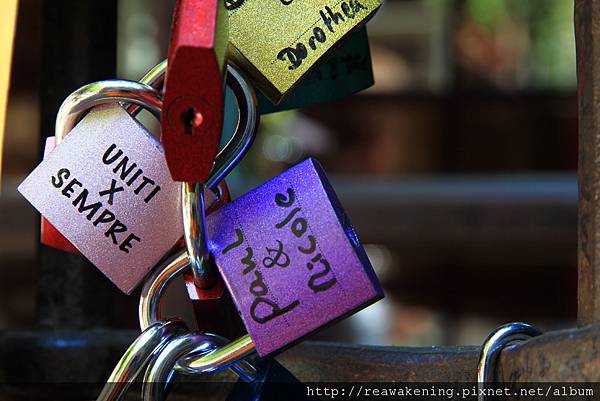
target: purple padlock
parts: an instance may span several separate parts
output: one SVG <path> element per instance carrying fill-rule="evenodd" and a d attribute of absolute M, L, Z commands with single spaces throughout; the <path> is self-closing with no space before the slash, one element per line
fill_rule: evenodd
<path fill-rule="evenodd" d="M 371 265 L 321 166 L 314 160 L 308 159 L 218 210 L 207 218 L 211 251 L 259 355 L 265 356 L 288 346 L 325 325 L 354 313 L 382 298 L 383 292 Z"/>

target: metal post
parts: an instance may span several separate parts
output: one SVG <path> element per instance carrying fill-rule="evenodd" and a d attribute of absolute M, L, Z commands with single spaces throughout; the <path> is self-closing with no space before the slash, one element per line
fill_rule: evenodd
<path fill-rule="evenodd" d="M 123 349 L 131 338 L 131 334 L 108 330 L 113 312 L 113 303 L 118 291 L 82 256 L 40 247 L 38 277 L 36 330 L 0 332 L 0 382 L 32 396 L 37 390 L 32 386 L 24 386 L 17 383 L 70 382 L 99 383 L 106 378 Z M 70 92 L 91 81 L 115 77 L 116 72 L 117 0 L 94 1 L 90 0 L 67 0 L 61 1 L 45 0 L 42 4 L 41 67 L 41 132 L 45 135 L 53 135 L 55 116 L 62 101 Z M 89 391 L 81 385 L 77 390 Z"/>
<path fill-rule="evenodd" d="M 600 321 L 600 171 L 599 167 L 600 153 L 600 137 L 598 133 L 600 124 L 600 0 L 575 0 L 575 25 L 577 56 L 579 123 L 579 164 L 578 168 L 579 184 L 578 241 L 578 323 L 582 325 Z"/>
<path fill-rule="evenodd" d="M 117 18 L 117 0 L 99 1 L 54 1 L 48 0 L 43 2 L 41 83 L 41 120 L 42 146 L 46 135 L 53 135 L 56 114 L 63 99 L 72 91 L 85 84 L 96 80 L 114 78 L 116 70 Z M 82 256 L 58 251 L 42 246 L 39 251 L 39 261 L 36 322 L 42 327 L 55 329 L 100 327 L 109 325 L 115 288 Z"/>

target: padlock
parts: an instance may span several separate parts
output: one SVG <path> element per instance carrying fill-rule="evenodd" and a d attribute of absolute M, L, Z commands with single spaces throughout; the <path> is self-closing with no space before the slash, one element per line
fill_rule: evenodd
<path fill-rule="evenodd" d="M 364 24 L 374 14 L 381 4 L 380 0 L 268 0 L 241 0 L 225 2 L 229 13 L 230 42 L 229 58 L 233 60 L 252 77 L 257 87 L 276 105 L 312 67 L 349 32 Z"/>
<path fill-rule="evenodd" d="M 363 249 L 320 165 L 309 158 L 258 188 L 216 211 L 208 217 L 208 229 L 216 262 L 260 356 L 264 356 L 280 350 L 329 323 L 355 312 L 380 299 L 383 293 L 375 274 Z"/>
<path fill-rule="evenodd" d="M 18 189 L 60 232 L 125 293 L 130 293 L 146 274 L 180 238 L 182 231 L 180 204 L 180 185 L 170 178 L 159 143 L 134 119 L 119 106 L 94 108 L 23 182 Z M 129 90 L 137 88 L 156 94 L 155 99 L 160 102 L 158 93 L 143 84 L 117 82 L 112 86 L 123 84 Z M 63 126 L 61 119 L 57 119 L 57 126 Z"/>
<path fill-rule="evenodd" d="M 45 245 L 64 251 L 74 253 L 79 253 L 79 250 L 54 227 L 43 215 L 41 218 L 41 229 L 40 242 Z M 218 197 L 212 191 L 208 192 L 208 196 L 209 213 L 219 207 L 225 202 L 229 202 L 229 192 L 225 181 L 223 181 L 218 184 L 218 193 L 223 195 Z M 43 159 L 46 159 L 49 154 L 55 149 L 55 137 L 53 136 L 46 139 Z M 183 237 L 181 237 L 174 248 L 176 250 L 180 249 L 184 246 Z"/>
<path fill-rule="evenodd" d="M 322 327 L 357 311 L 382 298 L 383 292 L 364 250 L 323 171 L 316 161 L 308 159 L 216 211 L 207 217 L 210 245 L 215 261 L 240 314 L 249 335 L 242 337 L 215 353 L 189 361 L 183 368 L 192 371 L 205 371 L 227 366 L 255 351 L 262 357 L 272 354 L 281 350 Z M 189 261 L 185 252 L 168 261 L 149 278 L 142 291 L 139 310 L 142 330 L 159 317 L 158 307 L 161 290 L 172 277 L 187 266 Z"/>
<path fill-rule="evenodd" d="M 347 35 L 338 48 L 330 52 L 317 62 L 313 69 L 276 105 L 259 91 L 257 97 L 261 114 L 266 114 L 288 110 L 309 107 L 333 101 L 356 93 L 372 86 L 374 82 L 369 44 L 366 28 L 362 28 Z"/>
<path fill-rule="evenodd" d="M 69 135 L 25 180 L 19 187 L 19 191 L 75 246 L 122 290 L 128 293 L 136 287 L 148 271 L 173 247 L 183 231 L 180 203 L 180 185 L 170 178 L 160 144 L 120 107 L 92 110 L 71 132 L 76 135 Z M 148 107 L 155 115 L 159 115 L 162 102 L 158 93 L 149 86 L 135 82 L 114 80 L 89 84 L 70 95 L 63 103 L 57 117 L 57 141 L 76 124 L 81 115 L 90 107 L 109 102 L 131 102 Z M 206 187 L 214 189 L 235 165 L 252 143 L 258 122 L 254 96 L 242 74 L 230 65 L 228 81 L 237 97 L 241 117 L 233 137 L 218 154 Z M 88 178 L 84 184 L 81 177 Z"/>
<path fill-rule="evenodd" d="M 169 61 L 164 90 L 164 111 L 161 118 L 161 140 L 171 175 L 176 181 L 205 182 L 212 168 L 220 140 L 223 123 L 226 58 L 228 38 L 228 18 L 222 0 L 178 0 L 176 4 L 169 50 Z"/>

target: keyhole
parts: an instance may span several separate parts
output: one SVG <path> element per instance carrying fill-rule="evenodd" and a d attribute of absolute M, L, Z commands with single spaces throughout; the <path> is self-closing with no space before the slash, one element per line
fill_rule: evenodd
<path fill-rule="evenodd" d="M 185 133 L 187 135 L 192 135 L 194 128 L 198 128 L 203 122 L 203 115 L 192 106 L 185 111 L 181 114 L 181 118 L 184 125 Z"/>

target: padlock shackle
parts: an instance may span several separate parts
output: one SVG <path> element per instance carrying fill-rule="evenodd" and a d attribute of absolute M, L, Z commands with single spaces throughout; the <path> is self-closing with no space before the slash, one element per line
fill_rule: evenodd
<path fill-rule="evenodd" d="M 186 250 L 184 250 L 170 258 L 159 268 L 155 269 L 147 279 L 142 289 L 138 311 L 141 331 L 161 320 L 160 303 L 163 294 L 175 277 L 189 267 L 189 258 Z M 249 335 L 245 335 L 204 355 L 185 358 L 178 363 L 178 368 L 189 374 L 196 374 L 202 372 L 209 372 L 227 368 L 255 352 L 255 346 Z"/>
<path fill-rule="evenodd" d="M 260 119 L 257 100 L 255 90 L 246 77 L 236 65 L 229 63 L 227 70 L 227 84 L 232 90 L 235 96 L 237 102 L 239 113 L 235 132 L 221 151 L 217 154 L 213 168 L 205 184 L 207 188 L 214 189 L 231 171 L 241 160 L 246 154 L 250 148 L 256 136 Z M 241 132 L 241 139 L 236 138 L 238 132 Z M 239 126 L 243 121 L 243 127 Z"/>
<path fill-rule="evenodd" d="M 90 108 L 98 105 L 117 102 L 129 103 L 146 108 L 159 120 L 162 104 L 162 98 L 159 91 L 148 84 L 158 86 L 162 84 L 167 65 L 166 60 L 157 65 L 144 76 L 143 80 L 147 83 L 124 80 L 110 80 L 100 81 L 83 86 L 72 93 L 63 101 L 57 115 L 55 132 L 57 146 Z M 233 91 L 238 105 L 239 115 L 234 134 L 223 148 L 217 154 L 213 169 L 205 184 L 208 189 L 215 190 L 217 186 L 231 171 L 245 155 L 251 146 L 255 138 L 259 122 L 259 116 L 255 91 L 243 73 L 234 64 L 228 64 L 227 84 Z M 130 106 L 126 109 L 134 115 L 140 110 Z"/>
<path fill-rule="evenodd" d="M 172 381 L 174 376 L 172 373 L 177 370 L 177 366 L 182 359 L 189 358 L 189 355 L 204 355 L 211 352 L 220 345 L 224 344 L 228 341 L 220 336 L 207 333 L 186 333 L 171 339 L 167 345 L 155 355 L 153 359 L 149 364 L 144 376 L 142 390 L 142 400 L 165 400 Z M 250 361 L 243 361 L 231 367 L 245 382 L 252 382 L 258 377 L 258 369 Z"/>
<path fill-rule="evenodd" d="M 487 385 L 495 381 L 496 362 L 503 349 L 508 345 L 519 342 L 526 341 L 542 334 L 541 330 L 534 326 L 523 322 L 512 322 L 499 327 L 490 334 L 484 342 L 480 354 L 477 373 L 478 393 L 478 401 L 485 401 L 488 399 L 484 392 L 480 391 L 485 389 Z"/>
<path fill-rule="evenodd" d="M 122 102 L 133 103 L 142 106 L 147 109 L 159 120 L 162 106 L 162 98 L 159 92 L 153 88 L 145 84 L 133 81 L 123 80 L 107 80 L 96 82 L 83 86 L 72 93 L 64 100 L 59 109 L 57 116 L 55 130 L 56 144 L 58 145 L 79 121 L 88 110 L 96 106 L 109 103 Z"/>
<path fill-rule="evenodd" d="M 167 345 L 174 337 L 189 331 L 184 322 L 178 319 L 171 319 L 152 324 L 138 336 L 123 355 L 115 367 L 97 399 L 97 401 L 114 401 L 122 399 L 133 382 L 143 370 L 154 355 Z"/>

